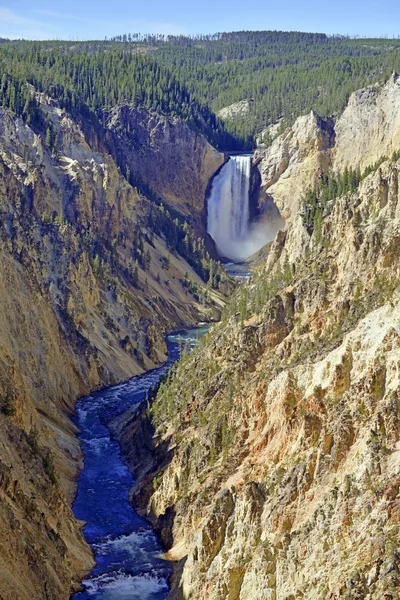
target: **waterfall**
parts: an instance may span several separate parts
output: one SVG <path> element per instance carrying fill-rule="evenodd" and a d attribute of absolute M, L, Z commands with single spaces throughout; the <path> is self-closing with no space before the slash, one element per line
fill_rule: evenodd
<path fill-rule="evenodd" d="M 257 222 L 251 223 L 249 213 L 249 199 L 251 168 L 251 156 L 233 156 L 223 167 L 218 175 L 214 178 L 208 203 L 208 217 L 207 230 L 215 242 L 219 253 L 223 256 L 237 262 L 242 262 L 262 247 L 268 242 L 272 241 L 283 222 L 276 208 L 268 214 L 262 215 Z"/>
<path fill-rule="evenodd" d="M 242 260 L 246 258 L 241 250 L 241 244 L 248 234 L 249 222 L 249 195 L 251 168 L 251 156 L 234 156 L 226 163 L 214 180 L 208 204 L 208 221 L 207 230 L 215 242 L 218 250 L 222 255 L 235 260 Z"/>
<path fill-rule="evenodd" d="M 251 167 L 251 156 L 232 156 L 214 179 L 208 201 L 208 215 L 207 230 L 213 239 L 221 256 L 228 258 L 236 262 L 242 262 L 261 248 L 273 240 L 278 230 L 285 224 L 272 200 L 264 203 L 263 211 L 254 222 L 250 222 L 249 200 Z"/>

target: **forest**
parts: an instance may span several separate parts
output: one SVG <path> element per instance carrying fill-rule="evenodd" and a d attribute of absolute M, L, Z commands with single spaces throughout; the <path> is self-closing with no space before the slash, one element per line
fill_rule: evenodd
<path fill-rule="evenodd" d="M 0 46 L 0 103 L 33 123 L 39 116 L 28 83 L 55 98 L 66 110 L 79 113 L 101 127 L 107 117 L 107 111 L 116 104 L 125 102 L 156 110 L 167 115 L 184 119 L 194 129 L 204 134 L 212 144 L 222 151 L 254 149 L 256 135 L 272 124 L 280 123 L 280 130 L 311 109 L 323 116 L 335 116 L 343 110 L 351 93 L 357 89 L 387 79 L 392 72 L 400 69 L 400 43 L 398 39 L 360 39 L 311 33 L 266 31 L 252 32 L 243 31 L 191 37 L 153 35 L 125 34 L 103 41 L 67 42 L 55 41 L 39 42 L 2 40 Z M 223 120 L 217 111 L 241 100 L 248 100 L 248 112 Z M 270 140 L 267 133 L 264 140 L 267 144 Z"/>

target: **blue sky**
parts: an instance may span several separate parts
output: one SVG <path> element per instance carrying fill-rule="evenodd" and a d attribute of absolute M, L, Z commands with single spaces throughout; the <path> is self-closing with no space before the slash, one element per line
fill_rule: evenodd
<path fill-rule="evenodd" d="M 138 32 L 145 33 L 190 34 L 223 31 L 259 29 L 312 31 L 365 36 L 400 36 L 400 4 L 399 0 L 292 0 L 229 0 L 139 0 L 110 0 L 103 2 L 92 0 L 72 0 L 61 2 L 38 0 L 33 3 L 28 0 L 0 0 L 0 37 L 39 39 L 103 39 L 117 34 Z"/>

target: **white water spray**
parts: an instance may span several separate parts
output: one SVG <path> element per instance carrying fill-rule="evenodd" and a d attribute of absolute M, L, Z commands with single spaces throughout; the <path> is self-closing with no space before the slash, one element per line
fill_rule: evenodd
<path fill-rule="evenodd" d="M 215 242 L 218 250 L 221 255 L 237 262 L 243 261 L 274 238 L 279 227 L 275 221 L 250 224 L 249 211 L 249 199 L 251 168 L 251 156 L 234 156 L 225 164 L 218 175 L 214 179 L 208 204 L 208 217 L 207 230 Z"/>

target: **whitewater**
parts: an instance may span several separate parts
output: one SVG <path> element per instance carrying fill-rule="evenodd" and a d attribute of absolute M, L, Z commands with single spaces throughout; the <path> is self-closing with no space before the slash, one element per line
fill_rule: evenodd
<path fill-rule="evenodd" d="M 242 262 L 261 248 L 267 243 L 273 240 L 281 223 L 276 221 L 270 221 L 265 217 L 251 223 L 250 214 L 251 155 L 245 155 L 241 156 L 231 156 L 219 173 L 214 179 L 208 203 L 207 230 L 215 242 L 217 249 L 221 256 L 238 263 Z"/>

